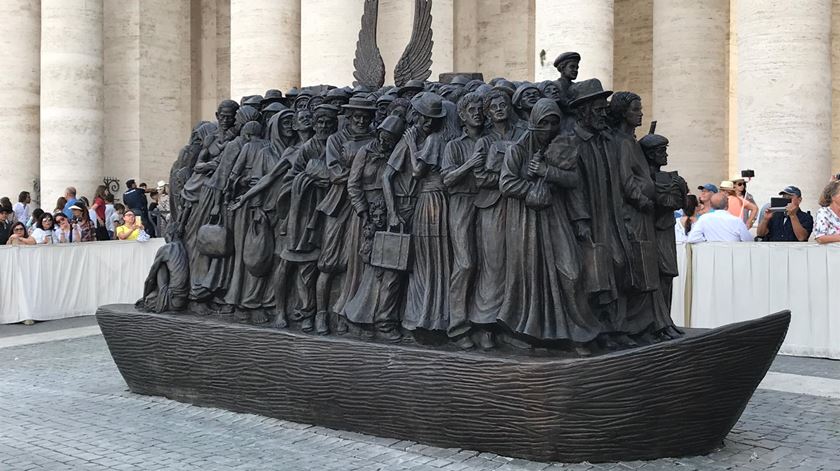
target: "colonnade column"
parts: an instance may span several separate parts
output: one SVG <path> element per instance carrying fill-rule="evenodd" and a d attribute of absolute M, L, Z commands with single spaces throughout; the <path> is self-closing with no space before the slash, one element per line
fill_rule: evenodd
<path fill-rule="evenodd" d="M 738 51 L 737 77 L 738 85 L 738 154 L 741 167 L 754 169 L 756 176 L 749 189 L 760 204 L 768 200 L 787 185 L 796 185 L 803 191 L 804 209 L 815 212 L 819 195 L 830 176 L 831 150 L 831 0 L 805 0 L 798 2 L 783 0 L 739 0 L 737 9 Z"/>
<path fill-rule="evenodd" d="M 10 0 L 0 3 L 0 29 L 5 32 L 0 40 L 0 66 L 4 72 L 0 78 L 0 105 L 4 118 L 0 123 L 0 139 L 4 143 L 0 148 L 0 173 L 3 177 L 0 187 L 0 193 L 16 202 L 20 191 L 30 191 L 34 204 L 38 199 L 34 184 L 39 174 L 39 111 L 40 67 L 40 0 Z"/>
<path fill-rule="evenodd" d="M 76 186 L 79 195 L 92 195 L 97 185 L 102 184 L 103 141 L 103 0 L 41 0 L 41 64 L 40 165 L 42 206 L 51 207 L 67 186 Z"/>
<path fill-rule="evenodd" d="M 354 67 L 353 62 L 364 5 L 364 1 L 328 0 L 301 0 L 301 40 L 300 44 L 301 62 L 301 83 L 305 85 L 330 84 L 339 86 L 352 84 Z"/>
<path fill-rule="evenodd" d="M 658 121 L 657 133 L 666 136 L 670 141 L 670 166 L 679 171 L 692 187 L 708 182 L 716 184 L 728 177 L 726 129 L 727 91 L 728 75 L 726 67 L 727 41 L 729 26 L 729 0 L 655 0 L 653 11 L 653 46 L 652 103 L 643 104 L 649 119 Z"/>
<path fill-rule="evenodd" d="M 246 95 L 264 94 L 267 89 L 278 88 L 284 91 L 300 84 L 301 22 L 301 4 L 317 3 L 309 0 L 240 0 L 230 0 L 231 52 L 230 65 L 231 97 L 236 100 Z"/>
<path fill-rule="evenodd" d="M 599 78 L 605 89 L 611 89 L 613 74 L 614 0 L 535 0 L 535 80 L 539 81 L 558 78 L 559 74 L 553 65 L 554 59 L 563 52 L 575 51 L 581 54 L 580 71 L 578 79 Z M 540 52 L 545 51 L 544 57 Z"/>

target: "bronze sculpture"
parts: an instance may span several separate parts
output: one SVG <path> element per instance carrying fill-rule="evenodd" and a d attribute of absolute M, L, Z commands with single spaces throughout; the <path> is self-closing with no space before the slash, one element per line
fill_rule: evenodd
<path fill-rule="evenodd" d="M 217 123 L 199 123 L 173 168 L 178 195 L 169 243 L 159 251 L 137 308 L 104 307 L 97 315 L 116 362 L 132 391 L 357 431 L 533 458 L 570 460 L 641 459 L 669 454 L 702 453 L 720 444 L 768 367 L 789 322 L 789 312 L 709 332 L 684 334 L 670 322 L 670 289 L 677 271 L 672 212 L 683 204 L 687 184 L 676 172 L 665 171 L 667 138 L 653 134 L 635 140 L 643 109 L 638 94 L 605 91 L 596 79 L 575 83 L 580 55 L 566 52 L 557 59 L 561 79 L 536 84 L 449 74 L 450 83 L 427 82 L 431 53 L 431 0 L 417 0 L 413 37 L 395 72 L 397 87 L 383 87 L 381 58 L 375 43 L 377 0 L 367 0 L 357 47 L 355 87 L 310 86 L 243 97 L 241 104 L 227 99 L 218 105 Z M 270 324 L 271 328 L 236 325 L 231 323 Z M 649 347 L 611 354 L 641 344 Z"/>

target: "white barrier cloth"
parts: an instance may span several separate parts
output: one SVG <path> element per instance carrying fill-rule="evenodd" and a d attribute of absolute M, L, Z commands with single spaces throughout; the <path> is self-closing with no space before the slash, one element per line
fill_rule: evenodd
<path fill-rule="evenodd" d="M 144 242 L 128 241 L 108 241 L 84 243 L 30 246 L 0 246 L 0 324 L 14 323 L 29 319 L 36 320 L 49 320 L 94 314 L 98 306 L 113 303 L 135 303 L 142 295 L 144 282 L 157 250 L 166 242 L 161 237 Z"/>

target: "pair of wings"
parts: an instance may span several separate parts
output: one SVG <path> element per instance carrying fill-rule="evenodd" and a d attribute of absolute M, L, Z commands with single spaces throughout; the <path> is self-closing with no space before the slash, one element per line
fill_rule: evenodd
<path fill-rule="evenodd" d="M 394 70 L 394 81 L 396 86 L 402 86 L 409 80 L 426 80 L 431 74 L 433 40 L 432 35 L 432 17 L 431 12 L 432 0 L 415 0 L 415 7 L 413 28 L 411 38 Z M 384 84 L 385 66 L 379 49 L 376 40 L 379 0 L 365 0 L 364 9 L 354 62 L 355 71 L 354 76 L 358 83 L 377 90 Z"/>

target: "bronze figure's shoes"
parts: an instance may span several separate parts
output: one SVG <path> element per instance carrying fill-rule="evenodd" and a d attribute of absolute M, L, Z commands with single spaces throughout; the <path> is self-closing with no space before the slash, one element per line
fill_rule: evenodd
<path fill-rule="evenodd" d="M 268 322 L 268 317 L 264 309 L 256 309 L 251 312 L 251 322 L 254 324 L 263 324 Z"/>
<path fill-rule="evenodd" d="M 455 343 L 460 349 L 465 350 L 470 350 L 476 347 L 474 343 L 468 334 L 464 334 L 456 339 Z"/>
<path fill-rule="evenodd" d="M 479 334 L 478 339 L 478 343 L 482 350 L 488 350 L 492 349 L 496 347 L 492 332 L 486 330 L 482 330 Z"/>
<path fill-rule="evenodd" d="M 326 335 L 330 333 L 328 322 L 328 313 L 323 311 L 317 313 L 315 317 L 315 321 L 316 331 L 319 335 Z"/>
<path fill-rule="evenodd" d="M 284 329 L 288 327 L 288 323 L 284 312 L 277 312 L 274 320 L 271 326 L 278 329 Z"/>
<path fill-rule="evenodd" d="M 301 330 L 308 333 L 313 331 L 314 325 L 314 316 L 308 316 L 304 318 L 303 319 L 301 325 Z"/>

